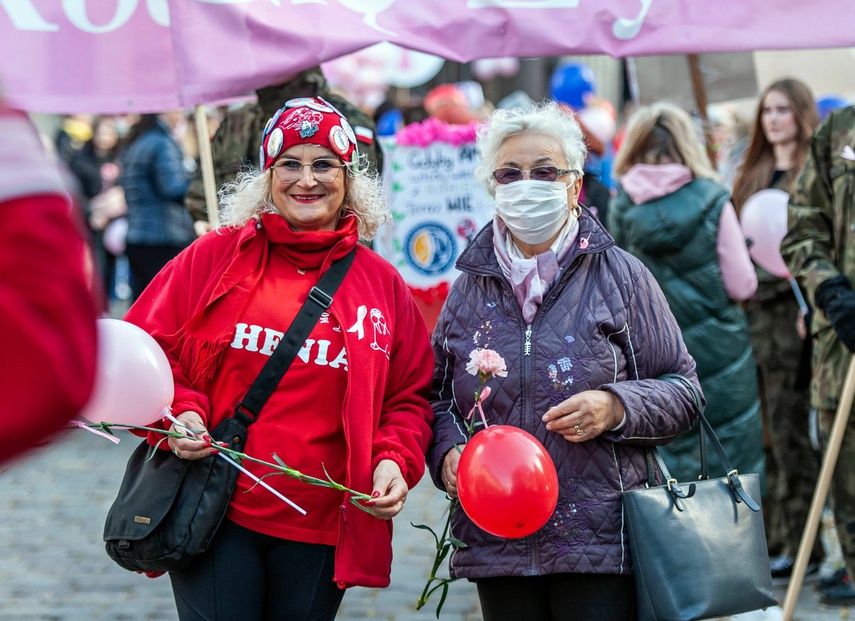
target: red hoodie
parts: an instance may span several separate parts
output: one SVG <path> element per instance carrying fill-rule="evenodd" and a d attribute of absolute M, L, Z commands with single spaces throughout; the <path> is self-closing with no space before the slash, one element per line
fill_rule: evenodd
<path fill-rule="evenodd" d="M 413 488 L 423 474 L 425 451 L 431 436 L 432 413 L 427 401 L 434 362 L 426 328 L 404 281 L 390 264 L 365 247 L 358 246 L 356 257 L 329 310 L 328 324 L 316 326 L 302 353 L 309 363 L 297 358 L 247 436 L 259 451 L 275 451 L 290 465 L 307 454 L 310 461 L 326 455 L 348 488 L 371 491 L 373 470 L 382 458 L 397 462 L 408 485 Z M 278 215 L 266 214 L 241 228 L 206 234 L 164 268 L 125 317 L 157 338 L 170 359 L 176 384 L 173 408 L 176 414 L 190 410 L 199 412 L 210 429 L 231 412 L 267 358 L 251 349 L 268 350 L 277 332 L 284 332 L 309 290 L 332 261 L 357 244 L 353 219 L 344 219 L 338 232 L 295 234 Z M 335 578 L 342 586 L 388 587 L 391 568 L 391 523 L 370 516 L 339 495 L 336 526 L 331 543 L 337 543 Z M 329 517 L 318 501 L 306 517 L 297 521 L 294 510 L 261 489 L 241 498 L 240 486 L 230 509 L 230 518 L 253 529 L 305 541 L 312 530 L 324 531 Z M 332 492 L 276 477 L 266 479 L 290 493 L 328 499 Z M 314 402 L 314 411 L 305 411 L 297 426 L 286 410 Z M 281 447 L 301 444 L 317 446 L 291 458 L 281 453 Z M 280 319 L 272 325 L 258 325 L 272 320 L 276 292 L 285 297 Z M 321 355 L 317 335 L 331 342 Z M 321 357 L 328 363 L 312 372 L 313 362 Z M 255 454 L 249 444 L 246 453 L 267 460 L 271 455 Z M 341 414 L 332 418 L 338 393 Z M 284 524 L 274 523 L 277 509 Z M 242 488 L 251 486 L 243 476 Z"/>

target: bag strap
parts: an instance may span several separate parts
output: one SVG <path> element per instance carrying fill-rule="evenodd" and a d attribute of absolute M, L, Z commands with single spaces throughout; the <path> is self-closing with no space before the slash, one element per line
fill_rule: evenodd
<path fill-rule="evenodd" d="M 724 469 L 728 483 L 736 495 L 738 500 L 740 499 L 753 511 L 759 511 L 760 507 L 748 494 L 740 481 L 738 471 L 733 467 L 713 429 L 703 412 L 700 395 L 695 385 L 682 375 L 676 374 L 665 374 L 657 379 L 680 385 L 689 392 L 691 402 L 700 421 L 701 480 L 709 480 L 706 449 L 706 440 L 710 442 L 716 455 Z M 653 447 L 651 451 L 656 462 L 666 481 L 669 490 L 675 498 L 687 498 L 694 494 L 694 486 L 690 484 L 690 490 L 688 494 L 684 493 L 677 482 L 671 475 L 657 447 Z"/>
<path fill-rule="evenodd" d="M 688 380 L 685 376 L 674 373 L 668 373 L 657 378 L 657 379 L 670 382 L 684 387 L 688 392 L 693 408 L 699 419 L 703 418 L 703 410 L 701 394 L 695 384 Z M 706 480 L 710 479 L 708 462 L 706 436 L 706 430 L 701 424 L 700 433 L 700 455 L 701 473 L 698 480 Z"/>
<path fill-rule="evenodd" d="M 234 416 L 247 425 L 255 421 L 264 405 L 276 389 L 285 373 L 323 312 L 331 306 L 335 294 L 354 260 L 356 249 L 355 246 L 347 255 L 333 262 L 314 287 L 310 291 L 307 299 L 241 402 L 236 407 Z"/>

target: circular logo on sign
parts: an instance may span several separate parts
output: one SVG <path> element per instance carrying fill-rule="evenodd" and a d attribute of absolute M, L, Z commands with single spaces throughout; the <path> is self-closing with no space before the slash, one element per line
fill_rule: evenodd
<path fill-rule="evenodd" d="M 431 222 L 421 224 L 412 229 L 406 239 L 404 246 L 407 262 L 418 272 L 424 275 L 433 276 L 441 274 L 450 268 L 456 257 L 456 243 L 450 230 L 439 223 Z"/>

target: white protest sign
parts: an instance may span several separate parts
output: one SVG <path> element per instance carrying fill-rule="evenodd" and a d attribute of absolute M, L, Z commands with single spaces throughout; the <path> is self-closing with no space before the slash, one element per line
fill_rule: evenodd
<path fill-rule="evenodd" d="M 461 252 L 483 226 L 493 218 L 494 201 L 482 184 L 474 180 L 474 171 L 478 161 L 473 128 L 470 142 L 452 144 L 439 139 L 417 145 L 399 145 L 400 135 L 383 143 L 385 158 L 384 182 L 389 192 L 392 221 L 383 227 L 375 242 L 375 250 L 397 267 L 415 295 L 450 283 L 459 275 L 454 265 Z"/>

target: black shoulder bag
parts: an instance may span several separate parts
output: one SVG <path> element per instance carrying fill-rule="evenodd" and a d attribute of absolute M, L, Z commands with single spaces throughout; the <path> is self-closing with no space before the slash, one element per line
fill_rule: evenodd
<path fill-rule="evenodd" d="M 731 465 L 720 443 L 700 407 L 701 402 L 695 386 L 684 377 L 676 374 L 668 374 L 659 378 L 682 386 L 688 390 L 700 420 L 701 474 L 697 481 L 681 484 L 672 478 L 656 447 L 648 451 L 648 483 L 646 488 L 622 492 L 636 584 L 637 601 L 640 621 L 685 621 L 727 616 L 775 605 L 760 498 L 759 478 L 757 474 L 739 474 Z M 710 442 L 726 474 L 724 478 L 710 479 L 707 463 L 706 440 Z M 656 486 L 654 458 L 666 483 Z"/>
<path fill-rule="evenodd" d="M 214 456 L 197 460 L 184 460 L 165 450 L 153 449 L 145 439 L 131 455 L 116 499 L 108 512 L 103 535 L 108 555 L 123 568 L 134 571 L 174 571 L 183 569 L 207 549 L 226 513 L 239 471 L 231 464 Z M 214 440 L 227 442 L 230 448 L 241 452 L 245 444 L 247 430 L 276 388 L 320 316 L 331 304 L 335 293 L 354 259 L 355 249 L 333 263 L 310 293 L 307 300 L 256 379 L 242 402 L 236 406 L 234 416 L 223 421 L 210 433 Z"/>

